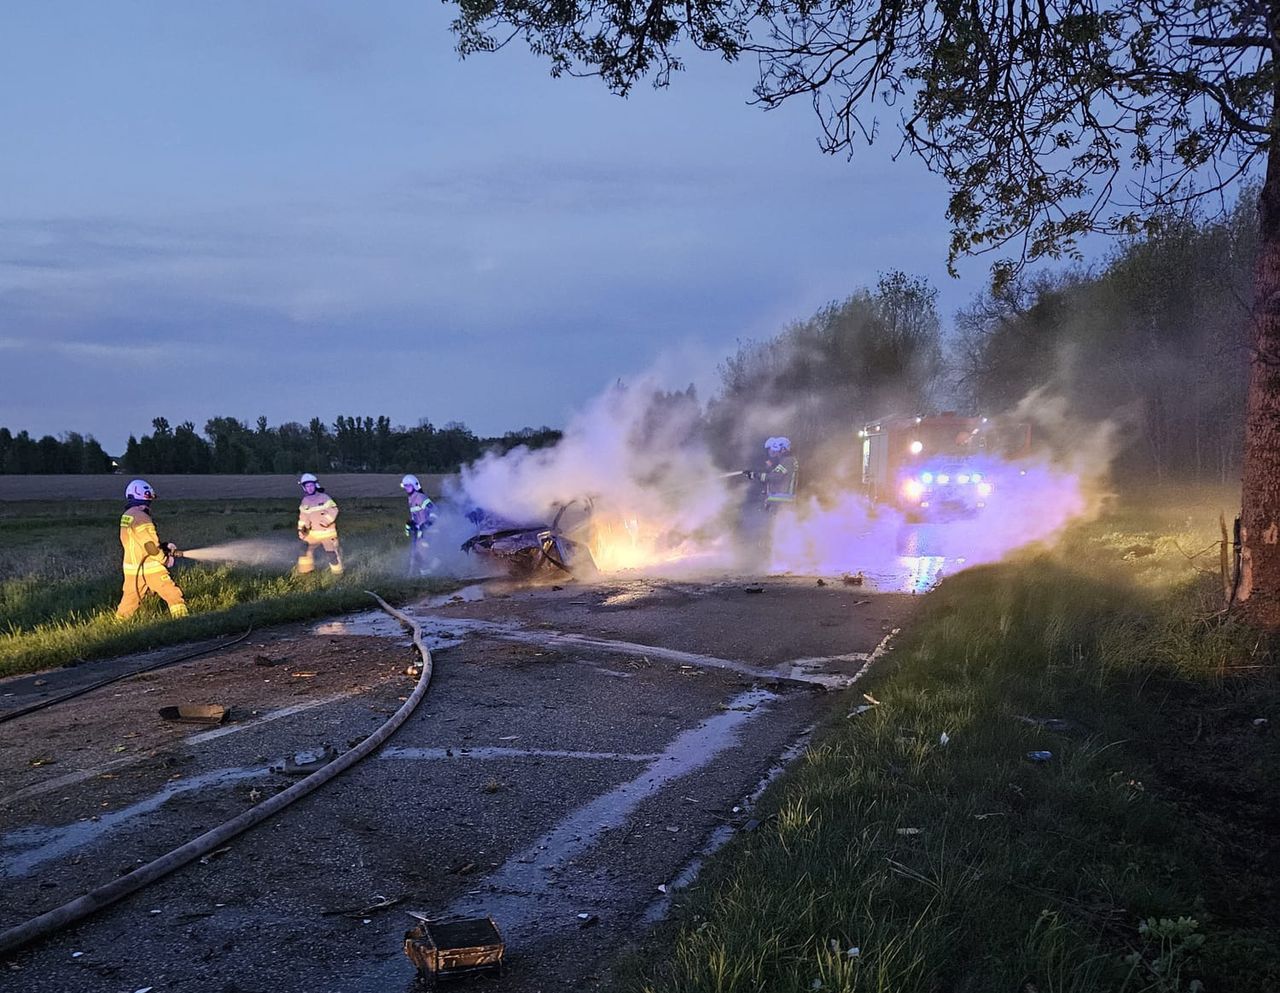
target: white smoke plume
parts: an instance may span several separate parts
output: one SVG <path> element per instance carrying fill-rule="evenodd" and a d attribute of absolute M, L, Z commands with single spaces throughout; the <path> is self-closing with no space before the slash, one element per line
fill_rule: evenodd
<path fill-rule="evenodd" d="M 588 544 L 603 574 L 634 573 L 674 577 L 768 572 L 818 576 L 860 572 L 881 588 L 924 590 L 940 576 L 974 564 L 998 561 L 1017 547 L 1052 541 L 1068 524 L 1097 512 L 1117 435 L 1111 423 L 1082 425 L 1066 416 L 1066 402 L 1043 391 L 1031 394 L 1005 420 L 1028 425 L 1036 445 L 1010 461 L 993 456 L 983 468 L 992 493 L 983 512 L 941 521 L 908 517 L 900 506 L 872 504 L 860 486 L 860 446 L 855 425 L 847 426 L 847 439 L 823 445 L 821 464 L 806 463 L 807 452 L 799 451 L 801 487 L 796 505 L 774 513 L 762 513 L 759 489 L 732 466 L 718 465 L 702 432 L 702 411 L 691 395 L 663 393 L 652 379 L 609 388 L 571 420 L 560 443 L 547 449 L 488 455 L 464 470 L 447 500 L 455 506 L 478 507 L 515 523 L 549 525 L 558 507 L 572 505 L 565 519 L 582 525 L 569 535 Z M 742 412 L 743 421 L 785 431 L 786 412 L 761 406 Z"/>

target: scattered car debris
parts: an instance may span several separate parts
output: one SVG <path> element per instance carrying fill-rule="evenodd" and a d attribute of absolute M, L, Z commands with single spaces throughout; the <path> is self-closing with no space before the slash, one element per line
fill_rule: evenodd
<path fill-rule="evenodd" d="M 270 771 L 287 775 L 309 775 L 336 759 L 339 753 L 333 745 L 327 743 L 320 751 L 301 751 L 272 766 Z"/>
<path fill-rule="evenodd" d="M 390 897 L 374 894 L 371 898 L 374 902 L 361 906 L 343 908 L 321 911 L 323 916 L 343 916 L 356 919 L 366 920 L 368 915 L 374 912 L 394 907 L 403 901 L 404 896 Z"/>
<path fill-rule="evenodd" d="M 1260 728 L 1264 727 L 1269 724 L 1269 720 L 1266 718 L 1256 718 L 1252 720 L 1252 726 Z"/>
<path fill-rule="evenodd" d="M 855 574 L 843 574 L 840 581 L 845 585 L 850 586 L 860 586 L 864 584 L 865 578 L 863 572 L 859 572 Z"/>
<path fill-rule="evenodd" d="M 229 713 L 228 708 L 215 704 L 184 704 L 173 706 L 166 706 L 159 708 L 158 714 L 163 720 L 185 723 L 208 725 L 220 725 L 226 721 Z"/>
<path fill-rule="evenodd" d="M 896 829 L 896 834 L 903 836 L 915 836 L 921 834 L 921 829 L 914 827 L 904 827 Z"/>
<path fill-rule="evenodd" d="M 584 929 L 596 925 L 599 921 L 598 916 L 593 914 L 579 913 L 577 916 L 580 922 L 579 927 Z"/>
<path fill-rule="evenodd" d="M 442 978 L 479 972 L 501 973 L 505 946 L 495 922 L 490 917 L 435 920 L 413 913 L 420 923 L 404 933 L 404 951 L 420 976 L 430 982 Z"/>
<path fill-rule="evenodd" d="M 945 731 L 940 734 L 939 739 L 939 746 L 943 747 L 947 746 L 950 740 L 950 735 Z"/>
<path fill-rule="evenodd" d="M 764 586 L 749 586 L 743 587 L 744 592 L 751 594 L 758 594 L 764 592 Z"/>
<path fill-rule="evenodd" d="M 1026 753 L 1028 760 L 1037 763 L 1044 763 L 1050 761 L 1053 756 L 1051 751 L 1043 750 L 1037 750 Z"/>

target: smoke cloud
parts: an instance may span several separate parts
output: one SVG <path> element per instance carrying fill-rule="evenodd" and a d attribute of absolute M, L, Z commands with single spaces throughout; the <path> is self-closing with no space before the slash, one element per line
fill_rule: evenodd
<path fill-rule="evenodd" d="M 549 525 L 560 508 L 567 507 L 560 525 L 568 536 L 588 545 L 602 573 L 678 577 L 773 573 L 820 576 L 859 572 L 880 589 L 920 590 L 960 568 L 999 560 L 1017 548 L 1053 541 L 1067 525 L 1098 511 L 1117 434 L 1111 423 L 1081 425 L 1066 416 L 1066 402 L 1041 390 L 1027 396 L 1004 420 L 1029 426 L 1034 445 L 1013 459 L 990 453 L 981 464 L 989 496 L 983 509 L 972 515 L 936 520 L 888 502 L 872 503 L 861 486 L 861 448 L 856 424 L 839 425 L 817 452 L 794 451 L 800 462 L 800 497 L 794 505 L 765 514 L 760 488 L 712 451 L 705 412 L 690 393 L 666 393 L 648 378 L 608 389 L 569 422 L 561 441 L 552 448 L 491 454 L 464 469 L 445 501 L 457 508 L 480 508 L 512 523 Z M 786 433 L 788 410 L 758 403 L 740 410 L 735 426 L 758 425 L 761 444 L 768 435 Z"/>

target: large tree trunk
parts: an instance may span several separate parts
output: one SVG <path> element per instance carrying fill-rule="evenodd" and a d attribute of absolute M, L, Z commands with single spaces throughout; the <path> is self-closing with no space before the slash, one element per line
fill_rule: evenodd
<path fill-rule="evenodd" d="M 1249 381 L 1246 405 L 1243 465 L 1241 577 L 1238 594 L 1247 615 L 1258 627 L 1280 634 L 1280 141 L 1273 140 L 1268 159 L 1266 176 L 1260 200 L 1258 257 L 1255 267 Z"/>

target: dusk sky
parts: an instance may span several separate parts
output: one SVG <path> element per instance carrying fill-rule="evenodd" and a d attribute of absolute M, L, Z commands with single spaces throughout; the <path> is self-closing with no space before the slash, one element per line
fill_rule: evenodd
<path fill-rule="evenodd" d="M 966 262 L 959 281 L 945 274 L 945 189 L 914 160 L 889 161 L 897 139 L 886 115 L 883 144 L 848 162 L 817 151 L 818 123 L 806 101 L 770 114 L 748 105 L 755 63 L 729 66 L 693 51 L 671 87 L 615 98 L 596 79 L 559 79 L 520 47 L 460 61 L 448 26 L 452 9 L 439 3 L 224 2 L 214 6 L 153 2 L 55 2 L 11 7 L 0 42 L 3 205 L 0 209 L 0 425 L 39 433 L 92 433 L 114 454 L 157 415 L 202 426 L 213 415 L 281 421 L 387 414 L 396 425 L 461 420 L 483 435 L 541 423 L 556 425 L 604 385 L 657 364 L 672 386 L 714 387 L 715 364 L 742 338 L 764 338 L 895 268 L 926 277 L 938 288 L 944 323 L 983 286 L 989 260 Z"/>

